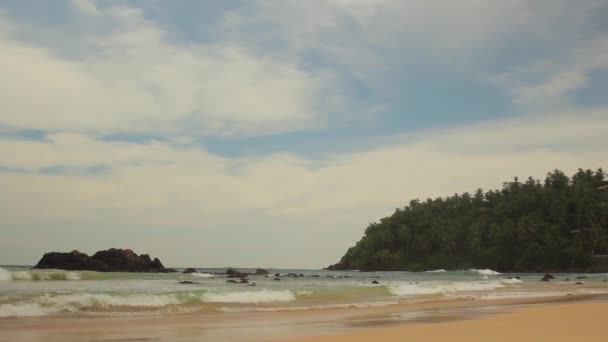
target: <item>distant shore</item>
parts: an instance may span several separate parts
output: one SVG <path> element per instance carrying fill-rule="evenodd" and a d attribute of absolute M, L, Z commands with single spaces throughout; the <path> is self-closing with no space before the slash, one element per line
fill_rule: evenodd
<path fill-rule="evenodd" d="M 608 303 L 605 296 L 589 295 L 574 295 L 569 297 L 508 300 L 458 300 L 416 303 L 383 307 L 352 308 L 273 312 L 254 312 L 136 316 L 123 316 L 81 315 L 53 317 L 38 317 L 0 320 L 0 341 L 50 342 L 69 341 L 113 341 L 134 340 L 149 341 L 244 341 L 278 341 L 301 342 L 347 341 L 351 342 L 375 340 L 384 342 L 401 341 L 405 335 L 409 341 L 449 340 L 454 341 L 509 341 L 518 340 L 585 341 L 604 340 L 604 328 L 608 318 Z"/>

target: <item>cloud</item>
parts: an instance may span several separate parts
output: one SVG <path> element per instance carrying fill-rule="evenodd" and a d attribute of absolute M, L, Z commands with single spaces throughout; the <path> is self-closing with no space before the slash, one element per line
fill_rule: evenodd
<path fill-rule="evenodd" d="M 608 127 L 607 111 L 579 112 L 577 121 L 568 113 L 503 121 L 428 132 L 414 136 L 396 137 L 368 150 L 330 155 L 327 159 L 310 159 L 288 153 L 271 154 L 258 157 L 228 158 L 212 154 L 196 146 L 168 141 L 151 141 L 143 143 L 105 141 L 78 134 L 56 134 L 47 136 L 44 141 L 26 141 L 13 138 L 0 140 L 0 154 L 7 156 L 2 163 L 7 167 L 0 178 L 2 227 L 50 226 L 55 228 L 36 232 L 42 241 L 53 241 L 50 235 L 69 226 L 78 236 L 90 231 L 104 235 L 90 248 L 102 248 L 114 243 L 116 234 L 143 249 L 160 248 L 156 244 L 171 232 L 180 236 L 180 246 L 164 250 L 172 264 L 188 264 L 187 256 L 194 250 L 205 251 L 207 265 L 255 263 L 276 266 L 320 267 L 336 260 L 344 250 L 358 238 L 367 223 L 391 213 L 392 209 L 406 204 L 410 199 L 449 195 L 458 192 L 497 188 L 512 177 L 542 176 L 546 172 L 558 167 L 571 174 L 579 167 L 592 168 L 602 167 Z M 94 173 L 46 173 L 39 170 L 50 167 L 83 168 L 104 165 L 103 171 Z M 303 259 L 310 247 L 316 244 L 323 246 L 323 251 Z M 56 241 L 54 249 L 70 249 L 69 241 Z M 225 256 L 225 248 L 252 252 Z M 265 253 L 254 252 L 249 245 L 252 238 Z M 282 255 L 287 245 L 290 255 Z M 143 233 L 145 240 L 134 239 Z"/>
<path fill-rule="evenodd" d="M 3 52 L 0 58 L 0 87 L 3 97 L 1 124 L 12 127 L 58 131 L 102 132 L 127 131 L 159 132 L 169 134 L 188 132 L 194 135 L 257 135 L 299 130 L 323 126 L 327 109 L 324 93 L 332 83 L 331 77 L 302 69 L 291 63 L 252 53 L 237 43 L 225 43 L 180 45 L 170 42 L 166 31 L 144 17 L 140 9 L 125 7 L 112 7 L 101 10 L 88 1 L 75 1 L 76 8 L 86 17 L 85 24 L 73 23 L 75 31 L 81 28 L 86 31 L 85 35 L 73 34 L 72 45 L 82 44 L 88 48 L 74 56 L 64 56 L 62 46 L 35 44 L 16 38 L 27 33 L 27 29 L 3 16 L 0 34 L 0 48 Z"/>

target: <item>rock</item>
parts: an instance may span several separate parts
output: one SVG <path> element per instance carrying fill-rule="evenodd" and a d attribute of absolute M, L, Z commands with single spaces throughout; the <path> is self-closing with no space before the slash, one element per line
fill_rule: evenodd
<path fill-rule="evenodd" d="M 548 273 L 544 274 L 543 278 L 539 279 L 542 281 L 548 281 L 552 279 L 555 279 L 555 277 Z"/>
<path fill-rule="evenodd" d="M 564 281 L 571 281 L 569 280 L 571 279 L 568 278 L 564 279 Z"/>
<path fill-rule="evenodd" d="M 586 276 L 580 276 L 576 277 L 576 279 L 588 279 L 588 277 Z"/>
<path fill-rule="evenodd" d="M 241 278 L 239 282 L 240 283 L 244 284 L 248 284 L 249 282 L 247 279 L 243 278 Z"/>
<path fill-rule="evenodd" d="M 575 285 L 583 285 L 583 283 L 581 282 L 576 282 Z"/>
<path fill-rule="evenodd" d="M 280 277 L 281 276 L 280 273 L 275 273 L 275 277 Z"/>
<path fill-rule="evenodd" d="M 246 286 L 256 286 L 256 284 L 257 283 L 253 282 L 248 285 Z"/>
<path fill-rule="evenodd" d="M 281 281 L 281 279 L 277 277 L 277 278 L 272 279 L 275 281 Z"/>
<path fill-rule="evenodd" d="M 254 274 L 255 275 L 268 275 L 269 273 L 269 271 L 265 269 L 257 268 Z"/>
<path fill-rule="evenodd" d="M 227 283 L 237 283 L 237 281 L 232 279 L 230 279 L 225 282 Z"/>
<path fill-rule="evenodd" d="M 316 274 L 314 274 L 310 277 L 316 278 L 320 278 L 320 275 Z"/>
<path fill-rule="evenodd" d="M 301 277 L 304 277 L 304 274 L 301 273 L 297 276 Z"/>
<path fill-rule="evenodd" d="M 379 282 L 375 280 L 370 283 L 374 284 L 379 284 Z"/>
<path fill-rule="evenodd" d="M 192 268 L 188 268 L 182 272 L 185 274 L 196 273 L 198 273 L 196 269 Z"/>
<path fill-rule="evenodd" d="M 179 284 L 195 284 L 194 282 L 190 281 L 180 281 Z"/>
<path fill-rule="evenodd" d="M 137 255 L 131 249 L 118 249 L 112 248 L 108 250 L 99 251 L 90 257 L 86 254 L 75 250 L 68 253 L 60 253 L 56 252 L 46 253 L 34 267 L 36 269 L 53 269 L 76 270 L 84 270 L 106 272 L 174 272 L 175 270 L 165 268 L 158 258 L 152 260 L 148 254 Z"/>
<path fill-rule="evenodd" d="M 244 278 L 248 276 L 248 274 L 246 273 L 239 272 L 230 268 L 226 271 L 228 278 Z"/>

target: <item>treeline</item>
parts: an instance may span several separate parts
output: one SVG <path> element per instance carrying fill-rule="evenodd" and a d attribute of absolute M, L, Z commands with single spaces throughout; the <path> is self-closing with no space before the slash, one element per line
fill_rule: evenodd
<path fill-rule="evenodd" d="M 579 271 L 592 270 L 592 255 L 608 254 L 608 192 L 597 189 L 607 183 L 606 175 L 601 168 L 596 171 L 580 169 L 571 179 L 559 170 L 547 174 L 544 182 L 530 177 L 524 183 L 517 180 L 504 183 L 502 189 L 484 192 L 480 189 L 473 194 L 466 193 L 445 198 L 428 199 L 423 202 L 415 199 L 402 209 L 397 209 L 394 214 L 368 226 L 364 237 L 348 250 L 339 263 L 329 269 L 388 270 L 405 270 L 416 271 L 442 268 L 447 269 L 489 268 L 500 271 L 534 272 L 551 271 Z"/>

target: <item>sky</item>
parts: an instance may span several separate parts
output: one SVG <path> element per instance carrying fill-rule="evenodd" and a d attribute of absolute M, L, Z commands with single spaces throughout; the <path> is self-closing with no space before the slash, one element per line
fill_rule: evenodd
<path fill-rule="evenodd" d="M 5 0 L 0 7 L 0 264 L 35 264 L 44 252 L 80 250 L 89 253 L 112 247 L 125 248 L 159 257 L 166 266 L 320 268 L 336 262 L 362 235 L 366 226 L 408 204 L 409 200 L 500 188 L 504 181 L 531 176 L 541 178 L 556 167 L 571 175 L 579 168 L 608 168 L 608 3 L 604 0 L 483 1 L 479 0 L 442 1 L 436 0 L 182 1 Z"/>

